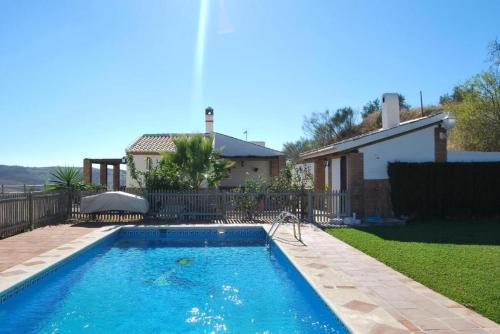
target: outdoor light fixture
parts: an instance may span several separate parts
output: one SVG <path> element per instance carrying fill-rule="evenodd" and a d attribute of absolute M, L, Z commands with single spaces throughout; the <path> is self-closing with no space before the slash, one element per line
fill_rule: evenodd
<path fill-rule="evenodd" d="M 330 161 L 326 159 L 324 159 L 323 162 L 324 167 L 329 167 L 330 163 Z"/>
<path fill-rule="evenodd" d="M 443 119 L 442 123 L 442 127 L 447 130 L 449 130 L 455 127 L 456 123 L 456 119 L 455 115 L 451 113 L 447 113 L 446 117 Z"/>
<path fill-rule="evenodd" d="M 127 157 L 125 156 L 123 156 L 121 160 L 121 163 L 125 164 L 127 161 Z"/>

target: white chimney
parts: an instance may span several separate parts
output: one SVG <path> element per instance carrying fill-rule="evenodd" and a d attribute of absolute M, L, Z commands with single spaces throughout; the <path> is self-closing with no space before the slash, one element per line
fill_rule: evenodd
<path fill-rule="evenodd" d="M 205 110 L 205 119 L 206 131 L 204 131 L 208 134 L 212 134 L 214 131 L 213 123 L 214 121 L 214 112 L 213 108 L 209 107 L 208 106 Z"/>
<path fill-rule="evenodd" d="M 400 124 L 400 117 L 399 96 L 397 93 L 385 93 L 382 97 L 382 128 L 387 129 L 395 127 Z"/>

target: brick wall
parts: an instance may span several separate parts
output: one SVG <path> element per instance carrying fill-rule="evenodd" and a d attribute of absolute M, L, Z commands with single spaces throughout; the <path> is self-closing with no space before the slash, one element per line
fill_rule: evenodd
<path fill-rule="evenodd" d="M 274 177 L 278 176 L 280 172 L 286 165 L 286 157 L 284 156 L 282 156 L 278 158 L 270 161 L 271 176 Z"/>
<path fill-rule="evenodd" d="M 107 164 L 105 163 L 101 163 L 100 166 L 100 184 L 104 186 L 107 186 L 108 180 L 108 175 Z"/>
<path fill-rule="evenodd" d="M 87 184 L 91 184 L 92 182 L 92 165 L 90 160 L 88 159 L 84 159 L 83 162 L 83 173 L 84 183 Z"/>
<path fill-rule="evenodd" d="M 278 176 L 279 172 L 279 161 L 276 159 L 272 160 L 270 162 L 271 177 L 275 177 Z"/>
<path fill-rule="evenodd" d="M 388 179 L 373 179 L 371 180 L 364 180 L 364 188 L 363 186 L 365 214 L 368 215 L 376 215 L 386 217 L 393 217 L 392 208 L 390 193 L 390 184 Z"/>
<path fill-rule="evenodd" d="M 327 172 L 328 172 L 326 177 L 327 177 L 326 183 L 327 185 L 327 189 L 330 191 L 334 190 L 333 189 L 332 179 L 333 169 L 333 164 L 331 159 L 328 159 L 328 165 Z"/>
<path fill-rule="evenodd" d="M 324 191 L 325 189 L 325 169 L 323 161 L 324 161 L 323 158 L 319 158 L 314 160 L 314 186 L 316 191 Z"/>
<path fill-rule="evenodd" d="M 435 154 L 435 162 L 446 162 L 447 160 L 447 133 L 446 129 L 440 127 L 436 127 L 434 132 Z"/>
<path fill-rule="evenodd" d="M 351 195 L 351 204 L 352 212 L 357 214 L 356 215 L 361 218 L 364 214 L 364 198 L 363 194 L 364 190 L 364 176 L 363 157 L 363 153 L 350 153 L 346 155 L 347 163 L 347 176 L 346 180 L 347 189 Z"/>

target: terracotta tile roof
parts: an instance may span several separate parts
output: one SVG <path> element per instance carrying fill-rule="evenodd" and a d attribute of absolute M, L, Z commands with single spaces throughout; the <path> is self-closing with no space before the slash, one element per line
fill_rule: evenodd
<path fill-rule="evenodd" d="M 221 156 L 234 158 L 243 157 L 271 158 L 283 156 L 282 152 L 253 143 L 229 136 L 218 133 L 215 133 L 215 147 L 219 149 L 222 148 Z M 144 134 L 129 146 L 126 150 L 127 153 L 136 154 L 159 154 L 163 152 L 171 152 L 175 151 L 175 145 L 173 142 L 173 137 L 182 136 L 188 136 L 192 134 Z"/>
<path fill-rule="evenodd" d="M 129 153 L 150 153 L 171 152 L 175 151 L 175 146 L 172 139 L 172 136 L 168 134 L 145 134 L 140 137 L 128 147 L 126 151 Z"/>

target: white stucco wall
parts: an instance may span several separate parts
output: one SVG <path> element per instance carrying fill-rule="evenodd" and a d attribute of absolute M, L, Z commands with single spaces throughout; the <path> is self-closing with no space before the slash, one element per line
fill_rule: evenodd
<path fill-rule="evenodd" d="M 332 186 L 332 190 L 336 191 L 340 191 L 341 187 L 341 163 L 341 159 L 340 158 L 336 158 L 331 160 L 332 180 L 331 182 Z"/>
<path fill-rule="evenodd" d="M 221 186 L 224 187 L 236 187 L 244 184 L 245 180 L 249 178 L 261 177 L 268 182 L 271 178 L 270 161 L 251 160 L 253 161 L 244 161 L 243 166 L 241 166 L 241 161 L 237 161 L 235 165 L 231 170 L 230 177 L 227 179 L 222 181 Z M 148 157 L 152 159 L 153 167 L 157 165 L 161 158 L 159 155 L 134 155 L 134 161 L 137 171 L 143 172 L 146 171 L 146 158 Z M 137 182 L 131 178 L 129 171 L 127 168 L 126 187 L 138 187 Z M 259 169 L 255 172 L 255 168 Z"/>
<path fill-rule="evenodd" d="M 448 155 L 447 160 L 449 162 L 496 162 L 500 161 L 500 152 L 489 152 L 467 151 L 448 151 Z"/>
<path fill-rule="evenodd" d="M 146 171 L 146 158 L 151 158 L 152 162 L 152 166 L 155 167 L 158 163 L 160 161 L 161 157 L 160 155 L 133 155 L 135 166 L 137 170 L 137 171 L 144 172 Z M 126 186 L 129 187 L 138 187 L 138 185 L 136 181 L 132 179 L 129 169 L 127 167 L 126 180 Z"/>
<path fill-rule="evenodd" d="M 389 162 L 431 162 L 435 160 L 434 127 L 429 127 L 424 129 L 409 133 L 408 134 L 360 148 L 359 151 L 363 153 L 364 169 L 364 179 L 388 179 L 387 168 Z"/>
<path fill-rule="evenodd" d="M 237 187 L 244 184 L 247 179 L 252 178 L 262 177 L 266 181 L 270 181 L 271 177 L 271 165 L 270 161 L 252 160 L 248 161 L 244 161 L 242 166 L 240 161 L 236 161 L 235 165 L 231 170 L 229 178 L 221 182 L 221 187 Z M 254 170 L 257 168 L 257 171 Z"/>

